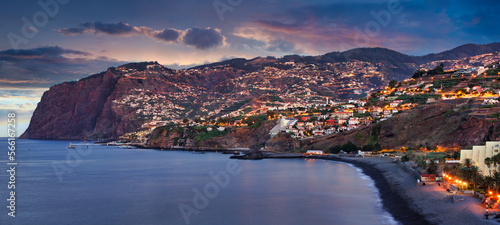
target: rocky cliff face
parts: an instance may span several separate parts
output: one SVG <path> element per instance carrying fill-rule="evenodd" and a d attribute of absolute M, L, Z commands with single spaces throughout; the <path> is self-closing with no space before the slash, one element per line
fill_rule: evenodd
<path fill-rule="evenodd" d="M 19 138 L 42 139 L 114 139 L 127 132 L 134 131 L 142 125 L 141 121 L 137 120 L 133 110 L 118 107 L 113 101 L 120 98 L 134 88 L 151 88 L 156 85 L 154 79 L 149 83 L 142 82 L 142 79 L 132 79 L 123 75 L 123 73 L 114 68 L 110 68 L 105 72 L 88 77 L 75 82 L 68 82 L 53 86 L 47 91 L 43 95 L 31 119 L 28 129 Z"/>
<path fill-rule="evenodd" d="M 111 131 L 96 129 L 97 122 L 100 120 L 109 97 L 113 92 L 118 76 L 109 71 L 93 76 L 78 82 L 68 82 L 51 87 L 48 91 L 44 93 L 40 102 L 32 117 L 29 128 L 20 138 L 47 139 L 68 139 L 83 138 L 98 133 L 107 134 L 112 137 Z"/>

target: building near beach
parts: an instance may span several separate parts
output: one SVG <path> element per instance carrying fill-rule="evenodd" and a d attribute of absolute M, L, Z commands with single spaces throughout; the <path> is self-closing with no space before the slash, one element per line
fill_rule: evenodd
<path fill-rule="evenodd" d="M 467 158 L 471 159 L 473 164 L 478 167 L 483 175 L 489 175 L 498 170 L 491 164 L 489 168 L 485 163 L 485 158 L 490 158 L 500 153 L 500 141 L 488 141 L 485 145 L 479 146 L 473 146 L 472 149 L 462 149 L 460 156 L 460 163 L 464 163 Z"/>
<path fill-rule="evenodd" d="M 321 150 L 306 150 L 308 151 L 304 154 L 313 155 L 322 155 L 325 153 Z"/>

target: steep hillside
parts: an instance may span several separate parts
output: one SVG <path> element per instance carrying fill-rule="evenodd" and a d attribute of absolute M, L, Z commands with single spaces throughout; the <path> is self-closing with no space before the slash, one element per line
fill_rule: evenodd
<path fill-rule="evenodd" d="M 214 127 L 212 131 L 208 132 L 206 127 L 188 127 L 184 128 L 176 126 L 166 126 L 156 128 L 151 134 L 145 146 L 153 148 L 168 148 L 174 146 L 199 147 L 235 148 L 259 148 L 263 147 L 265 142 L 269 139 L 269 131 L 276 123 L 275 119 L 271 121 L 265 121 L 257 127 L 237 127 L 230 130 L 219 131 Z"/>
<path fill-rule="evenodd" d="M 488 45 L 465 45 L 443 53 L 419 57 L 409 56 L 385 48 L 362 48 L 341 52 L 328 53 L 322 56 L 309 56 L 291 55 L 280 58 L 268 57 L 264 58 L 258 57 L 250 60 L 238 58 L 188 69 L 174 70 L 162 66 L 155 62 L 130 63 L 77 81 L 63 83 L 52 87 L 44 94 L 33 115 L 28 128 L 21 138 L 51 139 L 115 139 L 123 134 L 154 126 L 180 122 L 184 119 L 202 118 L 208 121 L 230 114 L 237 116 L 257 115 L 267 110 L 266 107 L 308 107 L 324 103 L 328 100 L 342 100 L 363 98 L 384 86 L 391 80 L 409 78 L 414 71 L 430 60 L 463 57 L 500 50 L 500 43 L 495 43 Z M 485 63 L 498 58 L 499 54 L 486 56 Z M 461 65 L 469 59 L 465 58 L 455 65 Z M 484 61 L 475 59 L 474 64 L 480 64 Z M 274 100 L 257 101 L 257 99 L 270 99 Z M 434 60 L 427 66 L 433 66 Z"/>
<path fill-rule="evenodd" d="M 475 55 L 490 53 L 494 53 L 500 51 L 500 43 L 497 42 L 485 45 L 473 44 L 466 44 L 455 48 L 450 50 L 435 54 L 429 54 L 424 56 L 418 57 L 423 63 L 425 62 L 441 60 L 450 60 L 463 58 Z"/>
<path fill-rule="evenodd" d="M 458 100 L 451 100 L 418 107 L 396 115 L 384 121 L 356 130 L 345 132 L 310 140 L 306 140 L 302 142 L 304 149 L 314 149 L 318 148 L 327 149 L 337 145 L 343 145 L 350 141 L 359 147 L 380 145 L 381 148 L 388 149 L 395 149 L 403 147 L 422 147 L 433 148 L 437 146 L 441 146 L 455 148 L 481 144 L 487 141 L 500 139 L 500 120 L 497 118 L 489 118 L 500 112 L 500 107 L 484 108 L 480 108 L 480 102 L 471 102 L 466 99 L 460 99 Z"/>
<path fill-rule="evenodd" d="M 21 138 L 42 139 L 102 139 L 115 138 L 127 132 L 134 131 L 143 124 L 142 120 L 138 119 L 133 110 L 121 107 L 113 103 L 114 100 L 119 99 L 133 89 L 139 87 L 149 89 L 158 89 L 157 81 L 166 82 L 167 78 L 162 75 L 170 71 L 151 71 L 147 80 L 143 77 L 130 77 L 124 76 L 123 72 L 114 68 L 110 68 L 105 72 L 91 76 L 75 82 L 68 82 L 53 86 L 46 92 L 45 92 L 32 117 L 28 129 L 21 136 Z M 121 70 L 132 69 L 127 66 L 135 67 L 135 63 L 121 67 Z"/>
<path fill-rule="evenodd" d="M 77 82 L 68 82 L 51 87 L 48 91 L 44 93 L 32 117 L 29 127 L 20 138 L 47 139 L 75 139 L 87 137 L 100 132 L 95 129 L 99 121 L 102 121 L 101 116 L 108 117 L 108 121 L 112 122 L 116 118 L 110 118 L 108 105 L 106 103 L 114 91 L 119 76 L 108 70 L 107 72 L 99 74 Z M 115 133 L 126 127 L 125 122 L 119 127 L 114 127 L 110 128 L 109 133 Z"/>

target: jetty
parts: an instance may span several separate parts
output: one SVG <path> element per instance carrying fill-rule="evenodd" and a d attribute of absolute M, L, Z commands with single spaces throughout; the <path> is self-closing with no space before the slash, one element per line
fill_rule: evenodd
<path fill-rule="evenodd" d="M 78 144 L 72 144 L 71 141 L 68 147 L 68 149 L 75 149 L 76 146 L 86 146 L 87 149 L 89 145 L 88 143 Z"/>

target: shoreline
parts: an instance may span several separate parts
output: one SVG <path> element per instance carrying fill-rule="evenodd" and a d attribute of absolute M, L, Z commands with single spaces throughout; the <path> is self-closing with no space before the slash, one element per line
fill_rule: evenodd
<path fill-rule="evenodd" d="M 408 225 L 430 225 L 439 224 L 430 222 L 427 217 L 411 207 L 413 203 L 406 198 L 403 192 L 398 186 L 394 179 L 389 178 L 385 173 L 372 162 L 368 162 L 370 158 L 352 158 L 333 156 L 309 156 L 289 154 L 274 154 L 265 156 L 264 159 L 291 159 L 295 158 L 312 159 L 320 159 L 339 162 L 347 163 L 361 169 L 364 174 L 374 181 L 375 186 L 378 190 L 382 204 L 382 208 L 388 212 L 399 224 Z M 398 169 L 401 169 L 394 164 L 392 165 Z M 362 159 L 368 159 L 366 161 Z M 384 160 L 384 158 L 379 158 Z"/>
<path fill-rule="evenodd" d="M 400 223 L 406 225 L 428 224 L 451 225 L 492 224 L 500 224 L 493 219 L 485 220 L 483 214 L 485 210 L 480 204 L 481 200 L 469 195 L 455 195 L 448 192 L 441 186 L 438 186 L 436 183 L 423 186 L 421 185 L 417 186 L 417 182 L 413 177 L 387 158 L 365 157 L 367 158 L 349 158 L 325 156 L 317 156 L 312 158 L 343 162 L 351 164 L 361 169 L 365 175 L 369 176 L 375 182 L 375 186 L 379 191 L 384 209 L 388 212 Z M 463 198 L 463 202 L 453 203 L 453 196 Z M 490 213 L 500 211 L 491 209 Z"/>
<path fill-rule="evenodd" d="M 349 163 L 361 169 L 365 175 L 369 176 L 374 181 L 375 185 L 379 192 L 383 205 L 383 209 L 390 213 L 395 220 L 400 223 L 406 225 L 429 225 L 436 224 L 429 221 L 426 217 L 416 210 L 412 209 L 411 204 L 408 199 L 403 196 L 399 190 L 390 186 L 395 186 L 387 178 L 381 170 L 370 163 L 355 159 L 336 157 L 313 157 L 316 158 L 347 163 Z"/>
<path fill-rule="evenodd" d="M 441 186 L 436 183 L 425 185 L 417 185 L 416 179 L 397 165 L 388 158 L 368 157 L 357 158 L 332 156 L 302 156 L 301 158 L 321 159 L 346 163 L 350 164 L 362 170 L 362 172 L 373 180 L 377 189 L 378 189 L 383 209 L 387 211 L 399 224 L 408 225 L 432 225 L 430 224 L 449 225 L 494 224 L 500 224 L 497 220 L 493 219 L 485 220 L 484 215 L 485 210 L 480 204 L 481 200 L 470 195 L 456 195 L 448 192 Z M 299 158 L 286 155 L 276 155 L 272 157 L 264 157 L 273 159 L 280 158 Z M 500 213 L 499 209 L 490 209 L 489 213 Z M 454 198 L 462 199 L 454 204 Z"/>
<path fill-rule="evenodd" d="M 453 194 L 446 192 L 443 187 L 436 184 L 421 186 L 417 186 L 416 181 L 413 177 L 387 158 L 369 157 L 353 158 L 355 157 L 342 157 L 325 155 L 321 156 L 306 156 L 294 153 L 282 154 L 269 154 L 263 158 L 268 159 L 289 158 L 320 159 L 341 162 L 350 164 L 362 170 L 362 172 L 373 180 L 378 191 L 382 204 L 382 208 L 389 213 L 399 224 L 410 225 L 445 224 L 443 225 L 478 224 L 500 224 L 494 220 L 485 220 L 483 214 L 485 209 L 480 206 L 480 200 L 471 196 L 458 195 L 459 198 L 464 198 L 464 201 L 456 204 L 452 203 Z M 190 151 L 185 149 L 163 149 L 169 151 Z M 496 212 L 500 211 L 490 209 L 490 213 Z M 160 150 L 162 149 L 147 148 L 153 150 Z M 226 151 L 235 151 L 226 149 Z M 221 153 L 225 152 L 218 150 Z"/>

